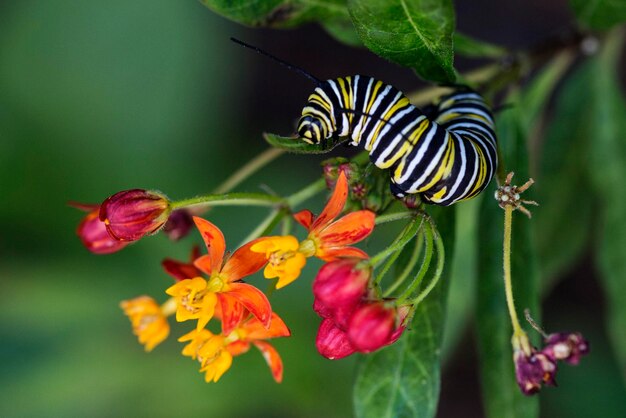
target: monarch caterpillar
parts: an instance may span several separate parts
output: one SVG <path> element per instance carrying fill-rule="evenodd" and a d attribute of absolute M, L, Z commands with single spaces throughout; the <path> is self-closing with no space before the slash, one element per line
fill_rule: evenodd
<path fill-rule="evenodd" d="M 369 154 L 370 161 L 379 168 L 390 170 L 390 190 L 399 199 L 409 194 L 418 194 L 428 203 L 446 206 L 476 196 L 486 187 L 496 171 L 497 159 L 495 128 L 492 113 L 482 97 L 471 89 L 463 87 L 442 98 L 437 105 L 425 112 L 412 105 L 404 94 L 395 88 L 371 77 L 358 75 L 323 81 L 316 78 L 299 68 L 284 62 L 255 47 L 233 39 L 237 43 L 255 50 L 304 75 L 318 85 L 309 97 L 296 127 L 300 139 L 312 144 L 322 144 L 333 136 L 347 137 L 350 145 L 365 149 Z"/>

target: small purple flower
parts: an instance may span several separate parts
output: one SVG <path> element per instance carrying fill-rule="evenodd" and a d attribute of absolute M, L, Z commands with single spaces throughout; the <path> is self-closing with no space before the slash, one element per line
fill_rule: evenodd
<path fill-rule="evenodd" d="M 575 365 L 579 363 L 581 356 L 589 353 L 589 344 L 580 333 L 556 333 L 548 335 L 545 340 L 546 345 L 542 350 L 542 352 L 554 361 L 558 360 L 562 360 L 570 364 Z"/>
<path fill-rule="evenodd" d="M 516 349 L 514 353 L 514 357 L 516 376 L 517 382 L 522 392 L 526 395 L 531 395 L 539 392 L 542 384 L 556 386 L 555 377 L 557 366 L 555 362 L 542 352 L 537 352 L 532 346 L 529 355 L 521 348 Z"/>

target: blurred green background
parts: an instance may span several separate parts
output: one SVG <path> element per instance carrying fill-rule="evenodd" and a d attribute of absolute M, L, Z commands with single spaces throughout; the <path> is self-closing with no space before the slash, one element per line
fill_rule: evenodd
<path fill-rule="evenodd" d="M 151 237 L 110 256 L 93 256 L 82 247 L 74 232 L 82 214 L 66 205 L 67 201 L 98 202 L 116 191 L 137 187 L 159 189 L 175 199 L 209 191 L 265 147 L 259 132 L 289 133 L 310 86 L 276 66 L 233 46 L 227 38 L 235 35 L 251 42 L 262 38 L 267 47 L 323 77 L 362 72 L 393 80 L 403 89 L 416 83 L 410 71 L 384 63 L 364 51 L 347 52 L 312 25 L 293 32 L 252 31 L 220 18 L 195 1 L 127 1 L 106 2 L 38 1 L 4 1 L 0 6 L 0 269 L 0 416 L 80 416 L 351 417 L 351 389 L 355 358 L 332 362 L 318 356 L 313 343 L 318 321 L 311 309 L 310 278 L 319 264 L 313 263 L 301 279 L 272 298 L 273 305 L 292 329 L 292 338 L 274 341 L 285 362 L 284 383 L 275 385 L 261 356 L 255 351 L 236 359 L 231 370 L 216 384 L 205 384 L 196 363 L 180 356 L 181 345 L 174 340 L 189 328 L 174 324 L 171 338 L 148 355 L 143 352 L 117 302 L 145 293 L 164 301 L 163 290 L 172 283 L 159 266 L 163 257 L 186 259 L 196 234 L 175 245 L 162 236 Z M 601 324 L 602 301 L 597 288 L 586 282 L 585 275 L 594 275 L 585 259 L 573 275 L 554 290 L 562 296 L 549 298 L 545 322 L 583 330 L 592 342 L 593 354 L 577 368 L 562 367 L 559 377 L 563 387 L 541 393 L 545 417 L 623 416 L 626 406 L 623 386 Z M 471 334 L 466 333 L 453 339 L 462 342 L 457 350 L 447 349 L 451 359 L 444 372 L 440 416 L 481 416 L 481 411 Z M 316 178 L 319 158 L 290 156 L 263 170 L 240 189 L 256 190 L 264 183 L 281 194 L 294 191 Z M 221 209 L 211 212 L 211 220 L 222 228 L 232 247 L 265 215 L 263 210 Z M 472 284 L 457 283 L 450 300 L 452 309 L 467 302 Z M 520 35 L 513 23 L 510 43 L 526 44 L 541 34 Z M 460 13 L 459 25 L 481 26 Z"/>

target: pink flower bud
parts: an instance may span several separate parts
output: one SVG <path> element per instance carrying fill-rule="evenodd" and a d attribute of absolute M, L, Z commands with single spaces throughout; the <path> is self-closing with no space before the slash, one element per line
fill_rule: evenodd
<path fill-rule="evenodd" d="M 355 306 L 345 306 L 337 308 L 333 308 L 329 307 L 319 300 L 320 299 L 315 298 L 313 308 L 316 313 L 323 319 L 331 319 L 340 330 L 344 331 L 348 328 L 348 323 L 354 310 Z"/>
<path fill-rule="evenodd" d="M 189 232 L 193 224 L 192 216 L 186 209 L 180 209 L 172 212 L 169 217 L 163 228 L 163 232 L 167 235 L 170 240 L 177 241 L 185 237 Z"/>
<path fill-rule="evenodd" d="M 323 356 L 329 359 L 339 359 L 352 354 L 356 351 L 352 346 L 345 332 L 341 330 L 337 327 L 332 319 L 324 319 L 320 325 L 316 340 L 316 346 L 319 353 Z"/>
<path fill-rule="evenodd" d="M 133 189 L 116 193 L 105 200 L 100 208 L 99 218 L 105 225 L 110 235 L 119 241 L 134 241 L 156 232 L 164 225 L 168 218 L 171 210 L 169 200 L 160 193 L 138 189 Z"/>
<path fill-rule="evenodd" d="M 368 284 L 371 276 L 371 269 L 367 267 L 360 267 L 359 264 L 363 260 L 356 258 L 346 258 L 333 261 L 326 264 L 320 269 L 313 283 L 313 292 L 316 298 L 323 304 L 331 309 L 346 308 L 352 308 L 358 304 L 367 291 Z"/>
<path fill-rule="evenodd" d="M 392 337 L 400 337 L 393 334 L 396 329 L 397 310 L 393 307 L 387 307 L 383 302 L 365 303 L 356 308 L 351 317 L 348 326 L 348 336 L 351 343 L 357 351 L 363 352 L 367 353 L 378 349 L 393 342 Z"/>
<path fill-rule="evenodd" d="M 554 361 L 561 360 L 574 365 L 578 364 L 582 355 L 588 354 L 589 350 L 589 344 L 580 333 L 556 333 L 548 335 L 545 341 L 546 345 L 542 350 L 542 352 Z"/>
<path fill-rule="evenodd" d="M 129 243 L 116 240 L 108 234 L 105 224 L 99 220 L 99 208 L 96 204 L 95 207 L 90 213 L 86 215 L 80 223 L 76 231 L 84 246 L 91 252 L 97 254 L 107 254 L 119 251 L 125 247 Z"/>

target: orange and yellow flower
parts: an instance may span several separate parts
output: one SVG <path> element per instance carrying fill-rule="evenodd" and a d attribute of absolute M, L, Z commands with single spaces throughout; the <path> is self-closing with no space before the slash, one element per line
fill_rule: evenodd
<path fill-rule="evenodd" d="M 170 329 L 164 310 L 154 299 L 148 296 L 139 296 L 139 297 L 121 302 L 120 306 L 131 322 L 133 329 L 133 333 L 137 336 L 140 343 L 144 345 L 146 351 L 149 352 L 168 337 Z"/>
<path fill-rule="evenodd" d="M 349 246 L 366 238 L 374 229 L 375 214 L 368 210 L 362 210 L 350 213 L 336 220 L 344 208 L 348 195 L 348 184 L 345 174 L 341 172 L 331 197 L 320 215 L 316 217 L 307 209 L 294 214 L 295 220 L 305 227 L 309 233 L 307 238 L 301 242 L 291 235 L 266 237 L 261 238 L 250 248 L 252 252 L 263 253 L 268 262 L 263 274 L 267 278 L 278 278 L 277 288 L 281 288 L 294 281 L 299 275 L 306 262 L 306 258 L 314 256 L 326 261 L 333 261 L 340 257 L 346 257 L 369 258 L 365 252 L 357 248 Z"/>
<path fill-rule="evenodd" d="M 182 354 L 196 360 L 201 364 L 200 371 L 204 373 L 206 382 L 217 382 L 220 378 L 231 366 L 233 357 L 243 354 L 253 345 L 260 350 L 268 365 L 276 382 L 282 382 L 283 368 L 282 361 L 278 353 L 271 344 L 267 343 L 265 339 L 290 336 L 290 331 L 280 317 L 272 312 L 270 325 L 268 329 L 254 316 L 250 316 L 245 320 L 241 322 L 228 334 L 214 334 L 206 329 L 196 329 L 181 337 L 179 342 L 189 342 L 183 349 Z"/>
<path fill-rule="evenodd" d="M 171 261 L 163 263 L 166 270 L 180 280 L 165 291 L 177 301 L 176 319 L 180 322 L 192 319 L 197 319 L 197 330 L 203 329 L 214 315 L 217 304 L 221 312 L 223 332 L 228 335 L 240 322 L 246 309 L 266 327 L 270 327 L 271 315 L 271 306 L 266 296 L 254 286 L 241 282 L 241 279 L 258 271 L 266 264 L 265 256 L 249 250 L 257 241 L 253 241 L 237 249 L 224 263 L 225 253 L 225 241 L 222 232 L 214 225 L 208 221 L 194 216 L 194 221 L 206 245 L 208 253 L 195 259 L 192 265 Z M 207 274 L 208 279 L 202 278 L 201 273 Z"/>

